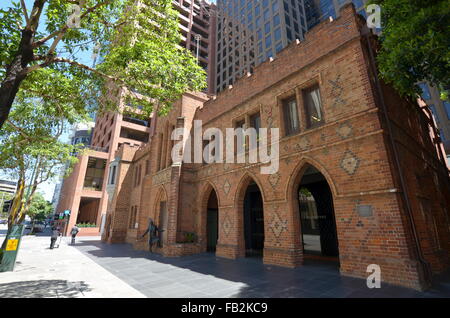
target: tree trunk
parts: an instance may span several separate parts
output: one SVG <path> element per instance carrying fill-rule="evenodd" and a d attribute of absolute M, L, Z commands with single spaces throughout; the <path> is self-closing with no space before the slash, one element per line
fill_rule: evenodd
<path fill-rule="evenodd" d="M 20 85 L 27 75 L 26 69 L 34 59 L 33 45 L 34 37 L 39 25 L 39 21 L 44 5 L 47 0 L 35 0 L 31 12 L 29 19 L 25 28 L 22 32 L 19 47 L 11 63 L 7 67 L 5 77 L 1 82 L 0 89 L 0 129 L 2 128 L 9 115 L 13 103 L 19 89 Z"/>
<path fill-rule="evenodd" d="M 22 82 L 27 77 L 26 69 L 33 60 L 33 49 L 32 47 L 34 32 L 30 30 L 23 30 L 19 48 L 11 64 L 7 66 L 5 78 L 2 80 L 0 88 L 0 129 L 2 128 L 9 115 L 12 105 Z"/>

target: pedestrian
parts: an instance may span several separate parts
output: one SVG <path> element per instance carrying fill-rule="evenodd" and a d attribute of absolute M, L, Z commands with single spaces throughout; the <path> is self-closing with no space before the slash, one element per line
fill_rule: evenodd
<path fill-rule="evenodd" d="M 142 238 L 148 233 L 149 250 L 152 254 L 152 247 L 154 243 L 157 243 L 158 247 L 161 247 L 160 242 L 160 233 L 164 231 L 162 230 L 158 230 L 160 229 L 156 226 L 151 218 L 149 218 L 149 224 L 147 229 L 143 234 L 141 237 Z"/>
<path fill-rule="evenodd" d="M 79 231 L 79 229 L 76 225 L 76 223 L 71 230 L 71 234 L 72 238 L 71 243 L 73 246 L 75 243 L 75 238 Z"/>
<path fill-rule="evenodd" d="M 55 226 L 52 230 L 51 240 L 50 249 L 53 249 L 56 242 L 59 236 L 61 235 L 59 227 L 55 228 Z"/>

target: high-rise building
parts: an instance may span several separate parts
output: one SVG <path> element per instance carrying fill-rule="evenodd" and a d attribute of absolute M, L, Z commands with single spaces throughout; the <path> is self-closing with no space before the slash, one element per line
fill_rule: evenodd
<path fill-rule="evenodd" d="M 233 83 L 237 79 L 252 71 L 255 66 L 274 56 L 291 42 L 297 39 L 302 40 L 306 32 L 320 22 L 330 17 L 337 18 L 340 8 L 351 1 L 355 5 L 356 11 L 366 17 L 365 7 L 366 0 L 248 0 L 217 0 L 217 18 L 216 71 L 216 92 L 220 92 Z"/>
<path fill-rule="evenodd" d="M 304 0 L 305 12 L 307 17 L 308 29 L 313 27 L 320 22 L 330 18 L 331 16 L 334 20 L 338 17 L 340 10 L 344 5 L 348 3 L 352 3 L 355 7 L 356 12 L 362 15 L 367 18 L 365 6 L 368 0 Z M 296 0 L 301 1 L 303 0 Z"/>
<path fill-rule="evenodd" d="M 68 138 L 69 138 L 68 144 L 69 143 L 73 145 L 79 144 L 78 145 L 82 144 L 86 147 L 90 146 L 94 128 L 95 125 L 94 121 L 86 123 L 78 123 L 73 125 L 71 133 Z M 56 212 L 57 206 L 60 199 L 60 196 L 63 185 L 65 171 L 66 173 L 67 166 L 62 169 L 60 176 L 58 178 L 58 182 L 55 186 L 52 198 L 52 203 L 54 211 Z"/>
<path fill-rule="evenodd" d="M 217 25 L 216 66 L 216 93 L 233 84 L 235 80 L 252 71 L 254 67 L 269 58 L 274 56 L 291 42 L 296 39 L 303 39 L 303 35 L 307 30 L 307 23 L 303 0 L 284 1 L 280 0 L 236 0 L 232 1 L 218 0 L 217 5 L 218 20 Z"/>
<path fill-rule="evenodd" d="M 173 6 L 179 13 L 179 25 L 182 37 L 182 46 L 190 50 L 198 59 L 199 64 L 204 68 L 208 76 L 208 92 L 214 92 L 215 74 L 214 58 L 215 54 L 215 39 L 216 19 L 215 15 L 210 13 L 215 12 L 215 5 L 206 0 L 173 0 Z"/>

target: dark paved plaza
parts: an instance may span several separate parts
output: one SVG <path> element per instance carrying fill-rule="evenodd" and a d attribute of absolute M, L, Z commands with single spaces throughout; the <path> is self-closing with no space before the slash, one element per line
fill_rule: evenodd
<path fill-rule="evenodd" d="M 218 258 L 213 254 L 204 254 L 174 258 L 165 258 L 157 254 L 134 250 L 130 244 L 104 244 L 97 239 L 80 237 L 77 241 L 76 248 L 100 265 L 125 282 L 150 298 L 161 297 L 199 298 L 210 297 L 242 297 L 246 298 L 261 297 L 281 298 L 324 297 L 340 298 L 353 297 L 450 297 L 450 274 L 442 275 L 435 278 L 435 283 L 431 289 L 425 292 L 420 292 L 383 283 L 380 289 L 369 289 L 366 284 L 366 280 L 341 276 L 336 263 L 306 260 L 303 266 L 293 269 L 263 264 L 260 258 L 243 258 L 236 260 Z"/>

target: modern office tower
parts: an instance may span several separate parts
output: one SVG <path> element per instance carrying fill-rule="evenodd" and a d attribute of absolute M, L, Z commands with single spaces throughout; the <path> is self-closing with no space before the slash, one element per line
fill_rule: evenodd
<path fill-rule="evenodd" d="M 216 86 L 216 93 L 233 84 L 235 80 L 252 71 L 255 66 L 272 57 L 295 39 L 303 39 L 304 34 L 307 30 L 307 24 L 303 0 L 292 0 L 288 1 L 278 0 L 235 0 L 231 1 L 223 0 L 217 0 L 217 7 L 218 18 L 217 25 L 216 66 L 217 75 Z"/>
<path fill-rule="evenodd" d="M 211 12 L 215 12 L 215 5 L 205 0 L 173 0 L 173 6 L 179 13 L 179 17 L 180 21 L 179 25 L 182 36 L 182 46 L 190 50 L 198 59 L 200 65 L 204 68 L 208 75 L 208 92 L 214 92 L 215 74 L 214 58 L 215 54 L 215 42 L 216 16 Z"/>
<path fill-rule="evenodd" d="M 240 77 L 251 71 L 257 65 L 274 56 L 291 42 L 296 39 L 303 40 L 304 34 L 318 23 L 331 17 L 337 18 L 340 8 L 352 1 L 357 12 L 366 17 L 365 6 L 366 0 L 236 0 L 217 0 L 217 7 L 218 15 L 217 28 L 216 65 L 216 92 L 222 91 Z"/>
<path fill-rule="evenodd" d="M 368 0 L 304 0 L 305 11 L 308 23 L 308 29 L 313 27 L 320 22 L 329 19 L 330 15 L 334 19 L 338 17 L 341 8 L 346 4 L 351 2 L 354 4 L 356 12 L 362 15 L 367 18 L 365 6 Z"/>

